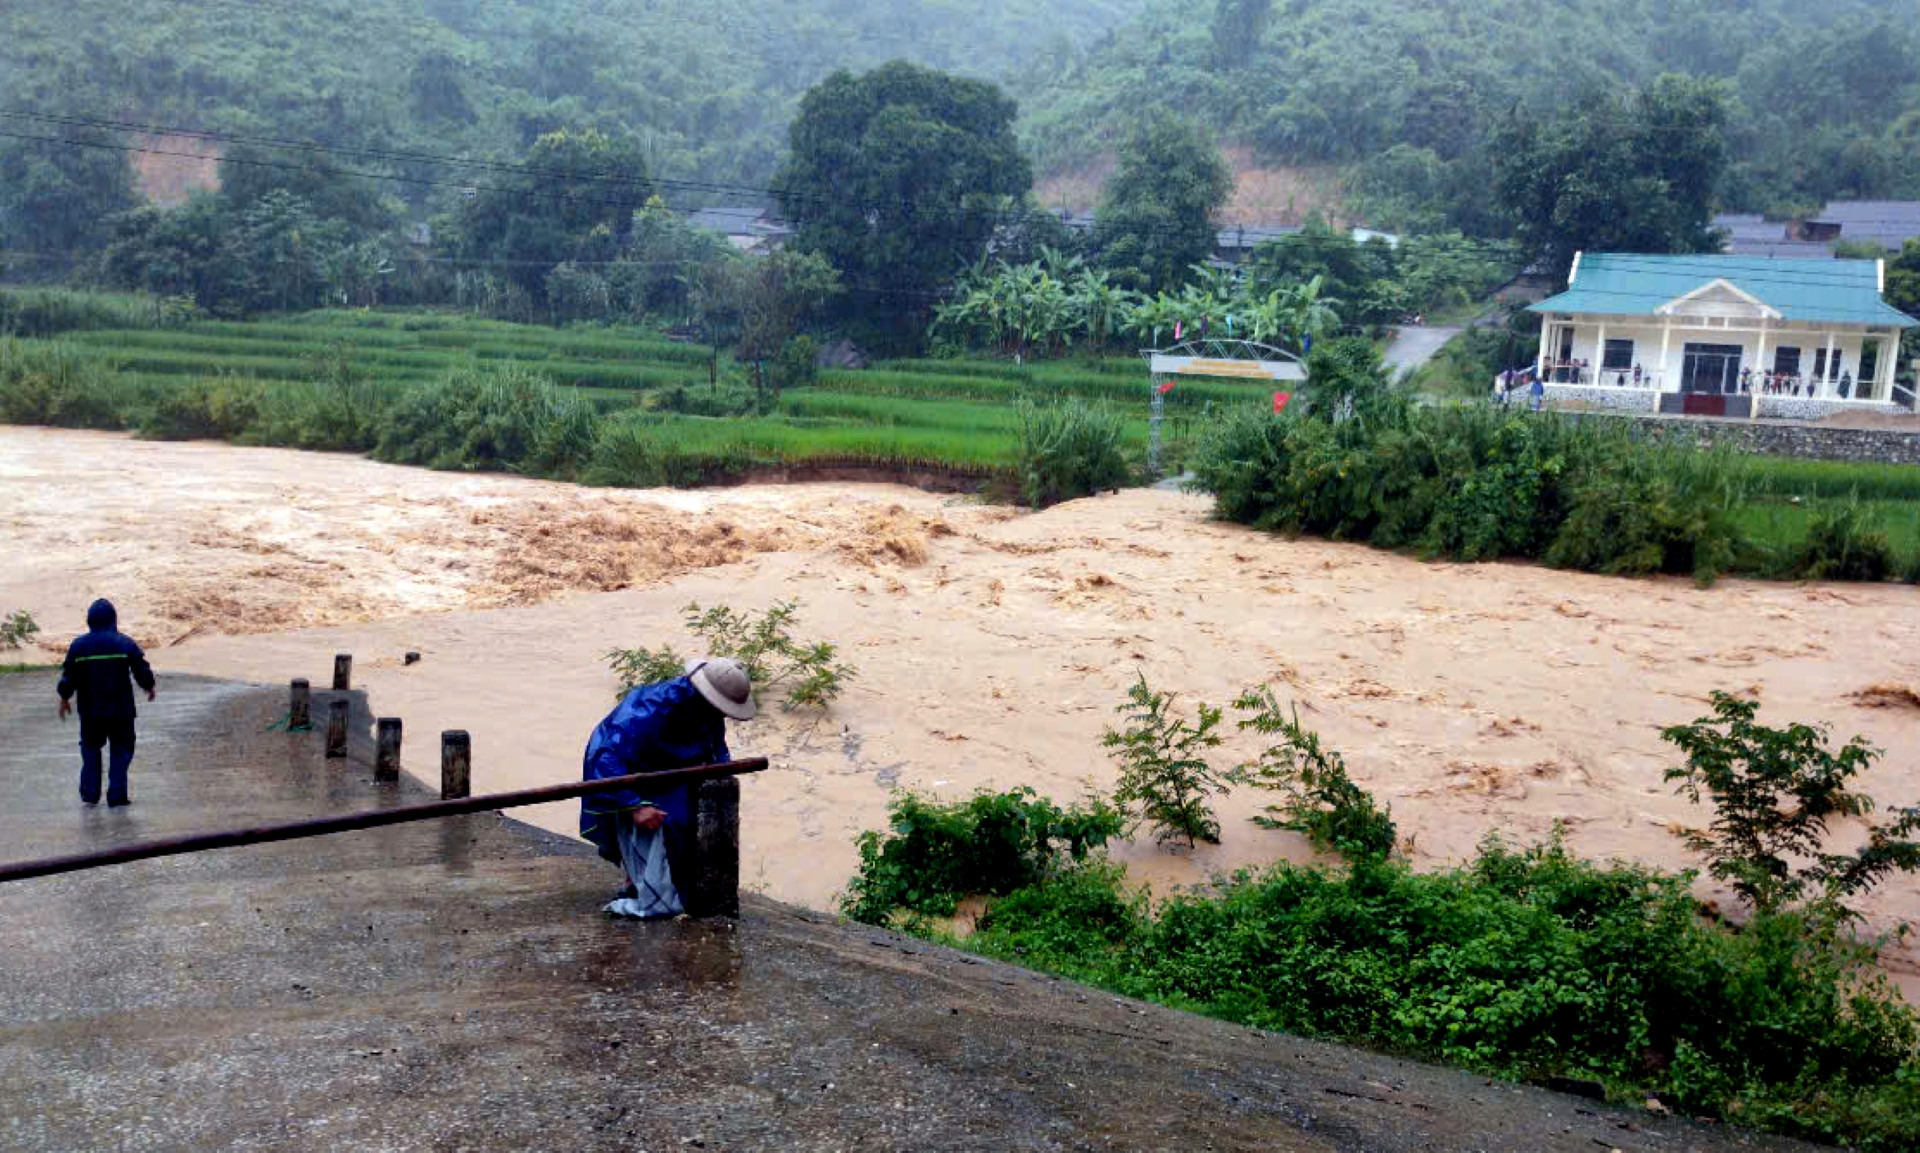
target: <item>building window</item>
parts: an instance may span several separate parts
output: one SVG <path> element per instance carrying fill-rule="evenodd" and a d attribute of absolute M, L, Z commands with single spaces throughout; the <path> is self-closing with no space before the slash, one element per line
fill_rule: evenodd
<path fill-rule="evenodd" d="M 1796 376 L 1800 373 L 1801 351 L 1798 347 L 1783 346 L 1776 349 L 1773 370 L 1776 375 L 1787 376 Z"/>
<path fill-rule="evenodd" d="M 1880 342 L 1877 338 L 1865 341 L 1862 347 L 1858 377 L 1863 384 L 1877 380 L 1879 373 L 1879 363 L 1881 352 Z"/>
<path fill-rule="evenodd" d="M 1634 340 L 1625 340 L 1610 339 L 1605 342 L 1602 367 L 1606 370 L 1629 370 L 1633 367 L 1635 348 Z"/>
<path fill-rule="evenodd" d="M 1824 380 L 1837 379 L 1842 373 L 1844 358 L 1841 350 L 1835 348 L 1831 366 L 1828 362 L 1827 350 L 1822 348 L 1815 350 L 1813 379 Z"/>

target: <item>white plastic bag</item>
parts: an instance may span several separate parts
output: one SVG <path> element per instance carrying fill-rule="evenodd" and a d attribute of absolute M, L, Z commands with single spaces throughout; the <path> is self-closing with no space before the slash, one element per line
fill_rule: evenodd
<path fill-rule="evenodd" d="M 643 919 L 676 916 L 685 911 L 673 882 L 667 851 L 665 830 L 644 831 L 634 826 L 629 815 L 621 814 L 618 837 L 626 873 L 637 892 L 636 896 L 619 898 L 605 906 L 604 911 L 613 916 Z"/>

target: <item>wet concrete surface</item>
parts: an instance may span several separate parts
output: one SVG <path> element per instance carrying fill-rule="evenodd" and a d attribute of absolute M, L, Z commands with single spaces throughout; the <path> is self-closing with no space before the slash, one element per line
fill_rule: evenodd
<path fill-rule="evenodd" d="M 1176 1013 L 749 896 L 739 921 L 627 924 L 598 914 L 619 877 L 576 843 L 492 814 L 135 864 L 0 886 L 0 1149 L 610 1150 L 615 1149 L 1157 1149 L 1578 1151 L 1806 1148 Z M 285 692 L 169 676 L 143 718 L 131 810 L 83 809 L 75 794 L 77 729 L 54 720 L 50 674 L 0 675 L 0 842 L 11 859 L 426 799 L 422 785 L 373 783 L 367 702 L 355 698 L 355 756 L 325 762 L 319 735 L 267 731 L 285 712 Z"/>

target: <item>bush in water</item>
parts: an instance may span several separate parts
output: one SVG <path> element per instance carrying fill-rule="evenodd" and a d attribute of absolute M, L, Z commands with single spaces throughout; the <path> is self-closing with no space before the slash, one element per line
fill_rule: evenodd
<path fill-rule="evenodd" d="M 1020 425 L 1016 464 L 1023 500 L 1032 508 L 1043 508 L 1064 501 L 1119 488 L 1130 482 L 1131 472 L 1122 447 L 1124 421 L 1106 405 L 1070 400 L 1041 403 L 1023 397 L 1017 407 Z"/>

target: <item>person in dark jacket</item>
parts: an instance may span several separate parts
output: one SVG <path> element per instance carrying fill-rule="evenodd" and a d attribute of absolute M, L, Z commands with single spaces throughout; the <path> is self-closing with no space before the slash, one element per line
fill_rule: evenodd
<path fill-rule="evenodd" d="M 106 797 L 110 808 L 130 805 L 128 774 L 134 754 L 136 709 L 132 686 L 137 683 L 151 702 L 155 697 L 155 677 L 140 647 L 131 639 L 117 631 L 117 611 L 107 599 L 99 599 L 87 610 L 88 632 L 71 642 L 56 691 L 60 697 L 59 714 L 63 720 L 71 713 L 75 696 L 78 700 L 82 765 L 79 789 L 82 802 L 91 805 L 100 801 L 102 747 L 111 745 Z"/>
<path fill-rule="evenodd" d="M 725 730 L 726 719 L 750 720 L 756 713 L 749 676 L 743 666 L 729 658 L 690 662 L 685 677 L 633 689 L 593 731 L 584 755 L 583 781 L 731 762 Z M 648 791 L 613 789 L 581 798 L 580 835 L 597 847 L 602 858 L 625 867 L 630 884 L 607 911 L 627 916 L 659 916 L 681 912 L 675 887 L 647 864 L 659 841 L 670 871 L 684 863 L 692 840 L 692 789 L 685 784 Z"/>

